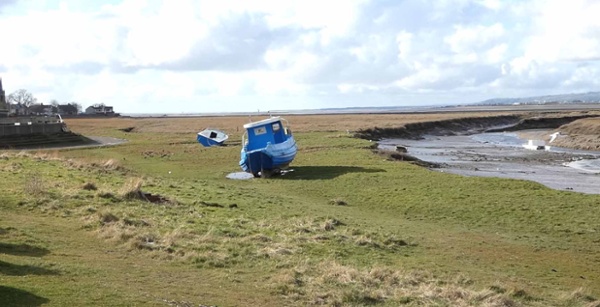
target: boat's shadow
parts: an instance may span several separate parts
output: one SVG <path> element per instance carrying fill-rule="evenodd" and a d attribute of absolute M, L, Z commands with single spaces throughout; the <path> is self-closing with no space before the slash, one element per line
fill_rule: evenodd
<path fill-rule="evenodd" d="M 352 173 L 372 173 L 385 172 L 385 170 L 381 169 L 352 166 L 293 166 L 278 177 L 282 179 L 293 180 L 307 180 L 328 179 L 332 179 L 345 174 Z"/>
<path fill-rule="evenodd" d="M 241 145 L 241 141 L 229 141 L 227 142 L 222 144 L 221 146 L 224 147 L 239 147 Z"/>

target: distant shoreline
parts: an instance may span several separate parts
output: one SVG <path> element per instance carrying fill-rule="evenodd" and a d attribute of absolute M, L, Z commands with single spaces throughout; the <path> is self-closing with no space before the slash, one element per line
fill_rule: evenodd
<path fill-rule="evenodd" d="M 261 112 L 223 112 L 201 113 L 122 113 L 120 117 L 145 118 L 179 118 L 202 117 L 254 116 L 303 115 L 335 115 L 346 114 L 350 115 L 371 114 L 407 114 L 430 113 L 478 112 L 490 112 L 547 111 L 573 111 L 600 110 L 600 104 L 596 103 L 589 103 L 585 104 L 563 104 L 541 105 L 502 105 L 488 106 L 480 105 L 458 106 L 439 106 L 385 107 L 363 108 L 331 109 L 291 110 L 284 110 Z"/>

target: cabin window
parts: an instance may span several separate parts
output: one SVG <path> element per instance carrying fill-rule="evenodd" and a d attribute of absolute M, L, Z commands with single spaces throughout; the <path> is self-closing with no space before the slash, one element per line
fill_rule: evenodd
<path fill-rule="evenodd" d="M 276 132 L 280 130 L 280 124 L 278 123 L 274 123 L 272 126 L 273 132 Z"/>
<path fill-rule="evenodd" d="M 210 138 L 213 139 L 217 137 L 217 133 L 213 131 L 213 132 L 210 133 Z"/>
<path fill-rule="evenodd" d="M 254 128 L 254 134 L 257 135 L 261 135 L 266 133 L 266 128 L 264 127 L 257 127 L 259 128 Z"/>

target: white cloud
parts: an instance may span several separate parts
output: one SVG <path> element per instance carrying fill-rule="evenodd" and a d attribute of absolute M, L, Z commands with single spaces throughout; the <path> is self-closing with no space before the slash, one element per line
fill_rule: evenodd
<path fill-rule="evenodd" d="M 194 6 L 188 1 L 169 1 L 163 3 L 159 9 L 157 14 L 153 14 L 149 16 L 130 16 L 131 20 L 128 20 L 129 31 L 125 40 L 126 48 L 131 51 L 131 59 L 127 60 L 127 64 L 135 66 L 157 65 L 178 60 L 187 55 L 193 47 L 195 42 L 207 35 L 208 31 L 208 27 L 201 22 L 195 19 L 194 10 Z"/>
<path fill-rule="evenodd" d="M 114 105 L 120 112 L 177 112 L 244 111 L 317 107 L 339 107 L 350 105 L 469 102 L 496 96 L 596 90 L 600 77 L 600 3 L 593 1 L 530 0 L 507 4 L 499 0 L 405 1 L 382 2 L 373 0 L 291 1 L 199 0 L 163 1 L 113 0 L 110 4 L 67 0 L 1 2 L 0 7 L 0 31 L 5 42 L 0 50 L 0 72 L 7 92 L 23 88 L 29 89 L 41 100 L 78 101 L 85 105 L 101 102 Z"/>
<path fill-rule="evenodd" d="M 495 46 L 489 49 L 485 52 L 485 57 L 486 62 L 491 63 L 499 63 L 504 60 L 508 49 L 508 45 L 506 43 L 502 43 L 500 44 Z"/>
<path fill-rule="evenodd" d="M 550 62 L 570 60 L 577 61 L 596 60 L 600 59 L 600 15 L 600 3 L 596 1 L 575 0 L 566 2 L 555 0 L 539 3 L 539 14 L 534 18 L 535 22 L 530 37 L 524 38 L 526 47 L 524 56 L 531 60 Z"/>
<path fill-rule="evenodd" d="M 481 0 L 477 2 L 479 3 L 479 4 L 489 9 L 496 11 L 500 10 L 503 6 L 503 3 L 499 0 Z"/>
<path fill-rule="evenodd" d="M 567 87 L 581 87 L 596 88 L 600 87 L 600 79 L 597 77 L 600 76 L 600 70 L 598 67 L 582 66 L 583 67 L 578 67 L 570 77 L 569 79 L 564 81 L 563 85 Z"/>
<path fill-rule="evenodd" d="M 496 23 L 490 26 L 476 25 L 478 26 L 467 27 L 460 25 L 454 27 L 454 34 L 444 37 L 444 41 L 449 45 L 451 50 L 456 53 L 463 53 L 476 52 L 492 43 L 499 41 L 504 36 L 505 32 L 504 28 L 501 23 Z"/>

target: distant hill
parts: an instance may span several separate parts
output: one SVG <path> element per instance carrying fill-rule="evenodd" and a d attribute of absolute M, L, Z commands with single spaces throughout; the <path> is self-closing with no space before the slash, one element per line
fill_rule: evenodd
<path fill-rule="evenodd" d="M 600 92 L 589 92 L 587 93 L 565 94 L 529 97 L 513 98 L 500 98 L 490 99 L 480 102 L 474 104 L 476 105 L 494 105 L 517 104 L 563 104 L 586 103 L 600 103 Z"/>

